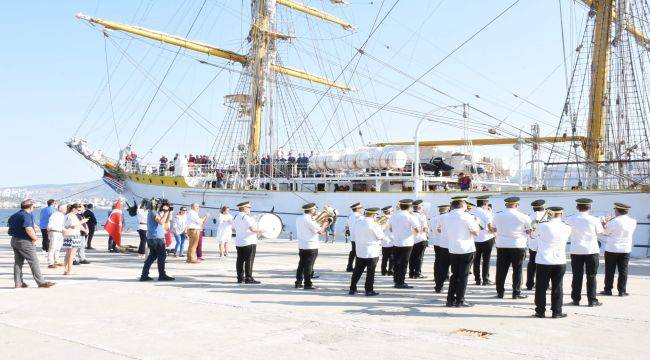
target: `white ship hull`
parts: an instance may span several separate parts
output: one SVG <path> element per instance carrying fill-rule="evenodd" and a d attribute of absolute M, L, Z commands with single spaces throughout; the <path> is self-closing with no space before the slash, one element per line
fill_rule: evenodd
<path fill-rule="evenodd" d="M 127 180 L 124 185 L 124 195 L 129 202 L 138 201 L 143 198 L 165 197 L 175 204 L 188 205 L 195 202 L 200 204 L 211 213 L 208 230 L 214 230 L 212 220 L 221 206 L 226 205 L 236 211 L 235 205 L 245 200 L 252 202 L 254 212 L 260 213 L 273 211 L 282 218 L 285 226 L 283 237 L 291 238 L 295 237 L 295 217 L 301 214 L 300 207 L 307 202 L 313 202 L 320 206 L 328 205 L 338 209 L 340 217 L 335 227 L 338 235 L 342 234 L 349 210 L 349 205 L 355 202 L 360 202 L 366 207 L 380 207 L 396 204 L 401 198 L 413 198 L 413 193 L 397 192 L 386 193 L 378 192 L 303 192 L 281 191 L 242 191 L 218 189 L 186 188 L 145 184 Z M 534 199 L 546 199 L 547 205 L 564 207 L 567 215 L 574 214 L 575 199 L 585 197 L 593 199 L 593 215 L 600 216 L 612 214 L 612 204 L 617 201 L 631 205 L 630 216 L 636 219 L 638 224 L 634 239 L 633 257 L 648 257 L 650 241 L 650 193 L 643 193 L 639 191 L 544 191 L 542 192 L 485 192 L 480 194 L 490 194 L 495 212 L 504 209 L 502 198 L 515 195 L 520 197 L 522 210 L 527 213 L 532 210 L 529 205 Z M 449 203 L 450 197 L 459 193 L 449 192 L 427 192 L 419 194 L 427 208 L 441 204 Z M 479 193 L 465 193 L 471 197 Z"/>

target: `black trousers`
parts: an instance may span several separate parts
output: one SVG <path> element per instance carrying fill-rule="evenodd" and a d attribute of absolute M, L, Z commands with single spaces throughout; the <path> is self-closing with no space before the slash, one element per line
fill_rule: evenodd
<path fill-rule="evenodd" d="M 626 286 L 627 282 L 630 253 L 615 253 L 605 251 L 605 282 L 604 291 L 611 291 L 613 287 L 614 277 L 616 271 L 618 268 L 618 274 L 617 289 L 619 293 L 626 293 Z"/>
<path fill-rule="evenodd" d="M 378 257 L 373 258 L 357 258 L 354 270 L 352 276 L 351 281 L 350 290 L 357 291 L 357 284 L 361 277 L 365 269 L 367 269 L 364 289 L 366 293 L 372 292 L 374 289 L 374 285 L 375 271 L 378 261 Z"/>
<path fill-rule="evenodd" d="M 544 314 L 546 307 L 546 291 L 548 288 L 550 280 L 551 286 L 551 309 L 553 314 L 558 314 L 562 312 L 563 284 L 563 279 L 566 269 L 566 264 L 554 265 L 549 265 L 537 264 L 536 269 L 536 278 L 535 297 L 536 313 L 540 314 Z"/>
<path fill-rule="evenodd" d="M 253 244 L 245 246 L 237 246 L 236 249 L 237 253 L 236 266 L 237 277 L 238 281 L 247 280 L 252 280 L 254 276 L 252 276 L 254 260 L 256 252 L 256 244 Z"/>
<path fill-rule="evenodd" d="M 455 254 L 449 253 L 449 261 L 451 269 L 451 274 L 447 298 L 447 302 L 452 304 L 462 302 L 464 300 L 470 268 L 474 257 L 474 253 L 460 254 Z"/>
<path fill-rule="evenodd" d="M 434 246 L 435 255 L 434 264 L 434 273 L 435 289 L 439 291 L 443 288 L 445 280 L 446 280 L 449 273 L 450 262 L 449 261 L 449 250 L 446 248 L 438 246 Z"/>
<path fill-rule="evenodd" d="M 394 247 L 390 246 L 392 247 L 382 247 L 381 273 L 384 275 L 388 272 L 392 272 L 394 263 L 393 256 L 393 251 Z"/>
<path fill-rule="evenodd" d="M 142 254 L 141 255 L 145 254 L 146 243 L 146 230 L 139 229 L 137 230 L 140 240 L 138 250 L 138 254 Z"/>
<path fill-rule="evenodd" d="M 110 235 L 109 234 L 108 241 L 108 250 L 111 251 L 117 251 L 117 247 L 116 243 L 115 243 Z"/>
<path fill-rule="evenodd" d="M 91 244 L 96 228 L 96 226 L 88 226 L 88 230 L 89 230 L 87 237 L 87 241 L 86 246 L 87 248 L 91 248 L 92 247 Z"/>
<path fill-rule="evenodd" d="M 406 273 L 409 261 L 410 255 L 412 251 L 412 246 L 397 246 L 393 248 L 394 262 L 394 271 L 393 278 L 395 285 L 403 285 L 405 282 Z"/>
<path fill-rule="evenodd" d="M 346 270 L 352 270 L 354 267 L 354 263 L 356 256 L 356 249 L 355 242 L 353 241 L 351 241 L 351 250 L 349 253 L 347 266 Z"/>
<path fill-rule="evenodd" d="M 318 255 L 318 249 L 299 249 L 299 260 L 298 267 L 296 271 L 296 283 L 300 284 L 304 281 L 305 286 L 312 286 L 312 280 L 313 270 L 314 264 Z"/>
<path fill-rule="evenodd" d="M 510 266 L 513 268 L 512 282 L 513 288 L 513 295 L 519 295 L 521 292 L 521 283 L 523 264 L 525 257 L 526 248 L 497 248 L 496 279 L 496 290 L 499 295 L 503 295 L 505 291 L 505 282 Z"/>
<path fill-rule="evenodd" d="M 489 278 L 490 260 L 493 247 L 495 241 L 493 237 L 492 239 L 482 242 L 475 242 L 476 251 L 473 263 L 473 272 L 476 283 L 481 281 L 486 282 L 490 279 Z"/>
<path fill-rule="evenodd" d="M 46 229 L 41 229 L 42 239 L 42 250 L 46 252 L 49 251 L 49 245 L 50 243 L 47 229 L 45 228 Z"/>
<path fill-rule="evenodd" d="M 587 285 L 587 294 L 588 302 L 591 303 L 597 301 L 596 292 L 597 294 L 597 288 L 596 277 L 599 265 L 599 254 L 593 254 L 583 255 L 571 254 L 571 267 L 573 275 L 572 278 L 572 286 L 571 297 L 573 301 L 580 301 L 581 297 L 583 280 L 583 275 L 586 271 Z"/>
<path fill-rule="evenodd" d="M 416 277 L 421 275 L 422 264 L 424 256 L 425 251 L 427 246 L 427 241 L 421 241 L 414 244 L 410 255 L 409 262 L 409 277 Z"/>
<path fill-rule="evenodd" d="M 531 289 L 534 288 L 535 282 L 536 264 L 535 259 L 536 261 L 536 251 L 528 249 L 529 254 L 529 258 L 527 266 L 527 272 L 526 285 L 527 289 Z"/>
<path fill-rule="evenodd" d="M 149 274 L 150 268 L 153 262 L 157 260 L 159 278 L 166 276 L 165 267 L 166 252 L 165 243 L 164 239 L 146 239 L 150 249 L 149 256 L 145 259 L 141 277 L 147 277 Z"/>

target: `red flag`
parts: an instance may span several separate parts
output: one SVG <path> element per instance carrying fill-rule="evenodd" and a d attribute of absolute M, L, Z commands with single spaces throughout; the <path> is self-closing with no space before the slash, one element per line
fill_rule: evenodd
<path fill-rule="evenodd" d="M 117 199 L 113 206 L 113 209 L 104 225 L 105 230 L 107 231 L 117 246 L 121 246 L 122 219 L 122 203 L 120 199 Z"/>

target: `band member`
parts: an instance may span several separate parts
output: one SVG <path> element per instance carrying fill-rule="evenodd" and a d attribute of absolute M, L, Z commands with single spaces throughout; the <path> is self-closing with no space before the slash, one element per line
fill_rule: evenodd
<path fill-rule="evenodd" d="M 614 203 L 615 218 L 613 218 L 604 225 L 605 233 L 605 287 L 601 294 L 606 295 L 612 295 L 612 291 L 614 279 L 614 275 L 617 269 L 619 274 L 617 284 L 618 296 L 628 296 L 626 289 L 629 260 L 633 242 L 633 235 L 637 224 L 636 220 L 627 215 L 631 206 L 620 203 Z"/>
<path fill-rule="evenodd" d="M 329 221 L 324 221 L 319 225 L 313 218 L 316 211 L 316 205 L 312 203 L 308 203 L 302 207 L 304 214 L 296 219 L 296 227 L 299 252 L 299 262 L 296 274 L 295 288 L 303 287 L 302 283 L 304 277 L 304 290 L 312 290 L 316 289 L 312 283 L 313 266 L 318 255 L 319 241 L 319 235 L 324 233 L 329 225 Z"/>
<path fill-rule="evenodd" d="M 415 242 L 409 260 L 409 278 L 426 278 L 422 274 L 422 265 L 424 257 L 424 254 L 428 245 L 428 229 L 429 227 L 427 217 L 422 206 L 423 200 L 415 200 L 413 203 L 413 214 L 418 221 L 418 233 L 415 238 Z"/>
<path fill-rule="evenodd" d="M 257 221 L 250 215 L 250 211 L 251 207 L 250 202 L 246 201 L 237 205 L 239 212 L 234 220 L 234 226 L 236 234 L 235 242 L 237 253 L 236 267 L 238 283 L 255 284 L 261 283 L 254 279 L 252 275 L 258 237 Z"/>
<path fill-rule="evenodd" d="M 433 233 L 435 257 L 434 262 L 434 280 L 435 284 L 434 289 L 435 293 L 440 293 L 449 273 L 449 258 L 448 239 L 442 235 L 442 227 L 441 225 L 444 220 L 444 217 L 450 212 L 450 205 L 447 204 L 438 206 L 438 214 L 434 217 L 432 217 L 431 224 L 431 228 Z"/>
<path fill-rule="evenodd" d="M 485 286 L 494 284 L 489 279 L 490 260 L 495 237 L 494 233 L 493 218 L 492 212 L 488 206 L 489 200 L 487 195 L 477 197 L 477 206 L 470 211 L 470 215 L 472 215 L 477 219 L 480 230 L 478 236 L 474 238 L 476 253 L 473 264 L 473 272 L 475 279 L 476 285 L 481 285 Z"/>
<path fill-rule="evenodd" d="M 357 291 L 357 284 L 361 277 L 365 269 L 367 268 L 365 285 L 364 287 L 366 296 L 375 296 L 379 294 L 374 291 L 374 278 L 376 266 L 379 258 L 381 241 L 385 236 L 381 226 L 376 222 L 375 217 L 379 210 L 378 208 L 368 208 L 365 212 L 365 217 L 356 224 L 356 235 L 357 257 L 354 271 L 352 275 L 349 294 L 354 295 Z"/>
<path fill-rule="evenodd" d="M 541 318 L 545 317 L 546 302 L 546 292 L 549 286 L 549 280 L 551 284 L 551 309 L 553 318 L 562 318 L 568 316 L 562 312 L 563 283 L 563 279 L 566 269 L 566 253 L 565 248 L 571 232 L 571 227 L 562 222 L 562 213 L 563 209 L 560 207 L 549 207 L 550 220 L 538 225 L 536 231 L 537 242 L 536 269 L 535 303 L 536 307 L 534 316 Z"/>
<path fill-rule="evenodd" d="M 544 208 L 545 200 L 540 199 L 530 202 L 533 210 L 529 215 L 531 222 L 532 231 L 528 241 L 529 257 L 527 268 L 526 289 L 531 290 L 534 288 L 535 278 L 535 262 L 537 247 L 536 243 L 535 230 L 538 223 L 547 221 L 547 213 Z"/>
<path fill-rule="evenodd" d="M 399 210 L 391 218 L 389 222 L 389 228 L 393 236 L 393 244 L 396 246 L 393 248 L 394 260 L 394 274 L 393 278 L 395 288 L 409 289 L 413 287 L 405 283 L 405 278 L 409 260 L 413 245 L 415 240 L 415 236 L 418 232 L 419 222 L 415 216 L 410 211 L 413 201 L 408 199 L 398 201 Z"/>
<path fill-rule="evenodd" d="M 451 275 L 446 305 L 448 307 L 468 307 L 474 306 L 464 299 L 470 267 L 476 250 L 473 238 L 479 235 L 479 227 L 473 216 L 466 212 L 466 198 L 460 199 L 456 198 L 451 203 L 451 211 L 445 216 L 443 228 L 449 242 L 449 260 L 451 267 Z"/>
<path fill-rule="evenodd" d="M 392 206 L 387 206 L 381 209 L 384 217 L 388 219 L 382 226 L 385 235 L 382 241 L 382 249 L 381 272 L 382 275 L 386 275 L 393 276 L 393 267 L 394 263 L 393 256 L 393 250 L 392 235 L 389 228 L 389 222 L 391 215 L 392 217 L 393 210 Z"/>
<path fill-rule="evenodd" d="M 581 198 L 576 200 L 576 206 L 578 213 L 565 219 L 565 223 L 571 227 L 571 233 L 570 237 L 571 247 L 571 268 L 573 275 L 571 296 L 573 305 L 579 306 L 581 298 L 583 275 L 586 270 L 587 284 L 587 292 L 588 304 L 590 307 L 603 305 L 596 297 L 597 289 L 596 279 L 599 263 L 599 253 L 600 251 L 597 237 L 605 232 L 600 220 L 588 213 L 591 209 L 592 199 Z"/>
<path fill-rule="evenodd" d="M 346 228 L 346 233 L 349 233 L 349 237 L 351 242 L 351 250 L 348 257 L 348 261 L 346 271 L 348 272 L 352 272 L 354 267 L 354 263 L 356 255 L 355 242 L 355 237 L 354 226 L 358 220 L 363 219 L 363 206 L 359 203 L 355 203 L 350 206 L 352 213 L 348 218 Z"/>
<path fill-rule="evenodd" d="M 506 210 L 495 214 L 494 219 L 496 234 L 497 257 L 496 282 L 497 298 L 503 298 L 505 290 L 504 283 L 511 265 L 513 269 L 512 282 L 513 286 L 512 299 L 522 299 L 528 296 L 521 294 L 521 287 L 522 267 L 525 256 L 528 238 L 531 233 L 531 223 L 530 218 L 518 210 L 520 198 L 516 197 L 510 197 L 505 199 Z"/>

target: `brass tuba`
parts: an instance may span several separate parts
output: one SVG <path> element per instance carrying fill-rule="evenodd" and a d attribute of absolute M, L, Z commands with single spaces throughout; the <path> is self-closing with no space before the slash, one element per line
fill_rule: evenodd
<path fill-rule="evenodd" d="M 383 214 L 378 218 L 377 218 L 376 222 L 380 225 L 385 225 L 389 219 L 389 216 L 385 215 L 387 214 Z"/>
<path fill-rule="evenodd" d="M 329 220 L 330 225 L 336 222 L 337 216 L 337 210 L 330 206 L 324 206 L 321 212 L 312 219 L 320 225 L 322 225 L 325 221 Z"/>

